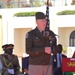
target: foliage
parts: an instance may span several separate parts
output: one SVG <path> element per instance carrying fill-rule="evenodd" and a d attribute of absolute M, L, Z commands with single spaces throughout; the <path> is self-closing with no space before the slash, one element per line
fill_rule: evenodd
<path fill-rule="evenodd" d="M 38 7 L 43 5 L 44 2 L 40 1 L 34 1 L 33 4 L 34 7 Z"/>
<path fill-rule="evenodd" d="M 0 18 L 2 18 L 2 15 L 0 15 Z"/>
<path fill-rule="evenodd" d="M 63 47 L 63 51 L 61 52 L 65 53 L 67 49 L 64 45 Z"/>
<path fill-rule="evenodd" d="M 9 5 L 6 5 L 5 8 L 14 8 L 15 7 L 12 3 L 12 5 L 7 6 Z"/>
<path fill-rule="evenodd" d="M 19 17 L 30 16 L 34 16 L 36 12 L 20 12 L 15 14 L 14 15 L 14 16 Z"/>
<path fill-rule="evenodd" d="M 12 4 L 11 0 L 7 0 L 6 3 L 5 8 L 14 8 L 14 4 Z"/>
<path fill-rule="evenodd" d="M 75 10 L 63 10 L 65 11 L 58 12 L 57 15 L 74 15 L 75 14 Z"/>

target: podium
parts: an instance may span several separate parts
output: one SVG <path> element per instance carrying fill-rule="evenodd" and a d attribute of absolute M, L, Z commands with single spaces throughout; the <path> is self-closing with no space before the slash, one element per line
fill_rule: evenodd
<path fill-rule="evenodd" d="M 73 74 L 74 71 L 75 73 L 75 58 L 62 58 L 62 72 L 66 73 L 65 74 L 65 75 L 69 75 Z"/>

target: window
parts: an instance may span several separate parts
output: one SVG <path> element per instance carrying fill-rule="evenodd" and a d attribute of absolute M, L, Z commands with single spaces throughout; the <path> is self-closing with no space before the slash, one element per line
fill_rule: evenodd
<path fill-rule="evenodd" d="M 70 42 L 69 46 L 74 47 L 75 45 L 75 29 L 70 35 Z"/>

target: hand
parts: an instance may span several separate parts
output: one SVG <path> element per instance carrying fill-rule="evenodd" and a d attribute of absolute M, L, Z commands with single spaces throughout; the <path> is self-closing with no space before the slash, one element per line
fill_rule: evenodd
<path fill-rule="evenodd" d="M 45 53 L 50 54 L 51 54 L 51 47 L 45 47 Z"/>
<path fill-rule="evenodd" d="M 28 70 L 26 69 L 24 69 L 24 73 L 25 71 L 28 75 Z"/>

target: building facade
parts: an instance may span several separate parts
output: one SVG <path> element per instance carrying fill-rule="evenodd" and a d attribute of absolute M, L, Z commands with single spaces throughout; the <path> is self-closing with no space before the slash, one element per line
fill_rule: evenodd
<path fill-rule="evenodd" d="M 14 51 L 15 55 L 16 53 L 17 55 L 22 57 L 25 52 L 25 36 L 27 32 L 28 31 L 35 28 L 36 26 L 35 19 L 34 15 L 33 17 L 13 17 L 14 14 L 18 12 L 26 12 L 37 11 L 41 11 L 45 13 L 46 13 L 46 7 L 44 6 L 42 7 L 28 8 L 8 9 L 0 9 L 0 14 L 2 14 L 2 18 L 0 22 L 1 26 L 0 28 L 1 28 L 0 36 L 1 40 L 1 46 L 4 44 L 9 43 L 13 43 L 15 46 Z M 60 7 L 50 7 L 49 14 L 50 12 L 50 29 L 54 31 L 58 36 L 56 36 L 57 38 L 57 43 L 60 43 L 67 48 L 67 47 L 71 47 L 69 46 L 74 47 L 75 45 L 75 41 L 74 43 L 75 39 L 74 37 L 75 32 L 74 34 L 75 30 L 75 20 L 74 22 L 75 18 L 75 15 L 65 15 L 59 16 L 55 14 L 58 12 L 64 10 L 70 10 L 68 9 L 74 10 L 74 6 L 69 6 L 65 7 L 66 6 L 62 7 L 58 8 Z"/>

